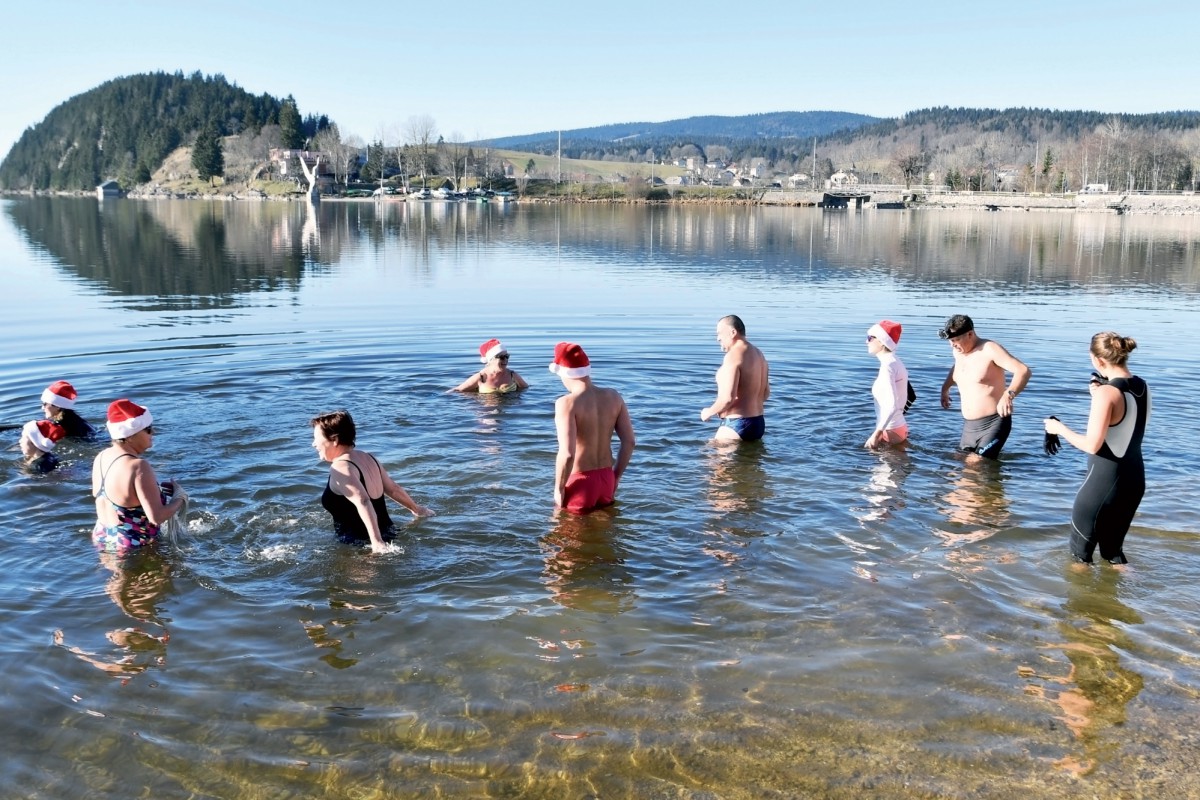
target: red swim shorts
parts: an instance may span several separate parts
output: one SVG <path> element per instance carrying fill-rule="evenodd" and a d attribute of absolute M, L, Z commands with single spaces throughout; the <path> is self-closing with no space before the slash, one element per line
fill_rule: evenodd
<path fill-rule="evenodd" d="M 565 485 L 563 495 L 564 508 L 571 513 L 580 514 L 613 503 L 616 485 L 614 470 L 607 467 L 583 472 L 575 472 L 570 475 Z"/>

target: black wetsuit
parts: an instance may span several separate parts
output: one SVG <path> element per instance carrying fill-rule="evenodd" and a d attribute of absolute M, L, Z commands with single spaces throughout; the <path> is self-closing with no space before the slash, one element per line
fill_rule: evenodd
<path fill-rule="evenodd" d="M 1144 493 L 1145 477 L 1141 446 L 1151 408 L 1150 393 L 1144 381 L 1136 376 L 1129 378 L 1112 378 L 1108 383 L 1121 391 L 1125 400 L 1125 413 L 1122 420 L 1108 428 L 1099 452 L 1088 456 L 1087 474 L 1075 500 L 1072 513 L 1071 549 L 1074 556 L 1084 562 L 1091 563 L 1094 550 L 1099 546 L 1101 557 L 1115 564 L 1127 563 L 1122 548 L 1124 539 Z"/>
<path fill-rule="evenodd" d="M 335 494 L 328 481 L 321 498 L 321 505 L 333 516 L 334 532 L 341 541 L 349 543 L 370 543 L 369 532 L 356 506 L 346 496 Z M 384 541 L 388 542 L 395 538 L 395 527 L 387 508 L 385 495 L 375 498 L 369 498 L 376 515 L 379 528 Z M 365 477 L 358 465 L 352 461 L 348 462 L 358 471 L 365 492 L 366 488 Z"/>

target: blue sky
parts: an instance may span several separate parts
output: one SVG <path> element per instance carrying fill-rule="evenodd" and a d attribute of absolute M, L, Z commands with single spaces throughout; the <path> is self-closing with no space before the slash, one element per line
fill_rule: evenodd
<path fill-rule="evenodd" d="M 398 136 L 413 115 L 432 116 L 440 133 L 470 139 L 632 121 L 659 121 L 704 114 L 734 115 L 785 110 L 839 110 L 889 117 L 927 106 L 1005 107 L 1024 106 L 1136 113 L 1200 108 L 1200 3 L 1156 0 L 1010 0 L 1006 2 L 853 2 L 789 0 L 738 3 L 607 0 L 602 2 L 370 0 L 346 3 L 268 0 L 134 2 L 130 0 L 42 0 L 9 4 L 4 14 L 7 33 L 0 73 L 5 89 L 0 111 L 0 154 L 65 99 L 119 76 L 152 71 L 221 73 L 250 92 L 295 97 L 302 113 L 324 113 L 363 139 Z"/>

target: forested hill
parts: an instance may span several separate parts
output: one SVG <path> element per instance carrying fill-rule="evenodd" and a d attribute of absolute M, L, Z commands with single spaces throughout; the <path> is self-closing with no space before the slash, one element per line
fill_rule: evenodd
<path fill-rule="evenodd" d="M 698 144 L 724 140 L 803 139 L 808 140 L 838 131 L 852 130 L 879 121 L 880 118 L 846 112 L 826 111 L 781 112 L 735 116 L 699 116 L 662 122 L 633 122 L 561 131 L 564 148 L 589 147 L 588 143 L 606 142 L 618 150 L 627 147 L 645 149 L 660 141 L 694 140 Z M 488 143 L 495 147 L 540 152 L 557 145 L 560 132 L 554 131 L 491 139 Z"/>
<path fill-rule="evenodd" d="M 847 142 L 857 140 L 892 137 L 905 130 L 921 129 L 928 133 L 947 134 L 968 131 L 975 134 L 1002 134 L 1018 141 L 1033 142 L 1048 134 L 1064 139 L 1080 139 L 1093 134 L 1102 127 L 1118 125 L 1130 131 L 1171 134 L 1200 129 L 1200 111 L 1176 111 L 1145 114 L 1118 114 L 1093 111 L 1028 108 L 988 109 L 937 107 L 912 111 L 899 118 L 878 120 L 874 123 L 836 132 L 827 137 L 827 141 Z"/>
<path fill-rule="evenodd" d="M 222 75 L 205 76 L 198 72 L 186 77 L 180 72 L 169 74 L 160 72 L 117 78 L 59 104 L 39 124 L 27 129 L 0 165 L 0 187 L 10 189 L 90 190 L 106 179 L 116 179 L 126 186 L 145 181 L 176 147 L 190 142 L 198 131 L 210 125 L 218 135 L 229 135 L 275 123 L 294 129 L 292 136 L 303 142 L 303 126 L 317 127 L 316 119 L 301 120 L 292 98 L 280 100 L 266 93 L 256 96 L 227 81 Z"/>

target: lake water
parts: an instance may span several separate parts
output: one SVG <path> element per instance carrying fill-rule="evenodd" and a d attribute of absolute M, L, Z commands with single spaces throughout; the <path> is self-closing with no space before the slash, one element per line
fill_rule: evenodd
<path fill-rule="evenodd" d="M 417 797 L 617 798 L 1195 796 L 1200 660 L 1194 420 L 1200 218 L 750 208 L 328 203 L 321 205 L 11 198 L 0 201 L 0 272 L 5 280 L 0 422 L 37 417 L 39 392 L 54 379 L 73 381 L 84 417 L 101 424 L 108 401 L 126 395 L 152 409 L 158 434 L 149 457 L 161 477 L 177 476 L 192 498 L 179 542 L 120 562 L 91 548 L 90 462 L 101 443 L 63 445 L 64 467 L 43 478 L 26 474 L 11 450 L 0 483 L 0 654 L 6 794 L 23 797 L 354 798 Z M 1086 423 L 1089 336 L 1106 328 L 1138 339 L 1131 366 L 1152 385 L 1155 409 L 1145 447 L 1149 488 L 1126 545 L 1130 569 L 1072 567 L 1067 548 L 1070 508 L 1086 459 L 1072 448 L 1044 457 L 1040 419 L 1053 412 L 1078 429 Z M 563 390 L 546 368 L 557 340 L 583 343 L 598 381 L 625 394 L 639 444 L 612 511 L 565 519 L 552 510 L 553 400 Z M 378 556 L 335 542 L 318 499 L 328 471 L 311 450 L 310 416 L 344 406 L 357 418 L 360 440 L 436 518 L 402 525 L 399 552 Z M 1000 464 L 968 464 L 955 454 L 962 417 L 937 403 L 951 353 L 935 332 L 953 312 L 962 312 L 1034 369 Z M 767 436 L 761 444 L 719 449 L 697 414 L 714 396 L 716 319 L 737 312 L 772 364 Z M 918 393 L 907 449 L 866 452 L 876 361 L 864 351 L 867 326 L 885 316 L 904 323 L 900 353 Z M 532 388 L 516 397 L 446 395 L 478 366 L 477 344 L 496 335 Z"/>

